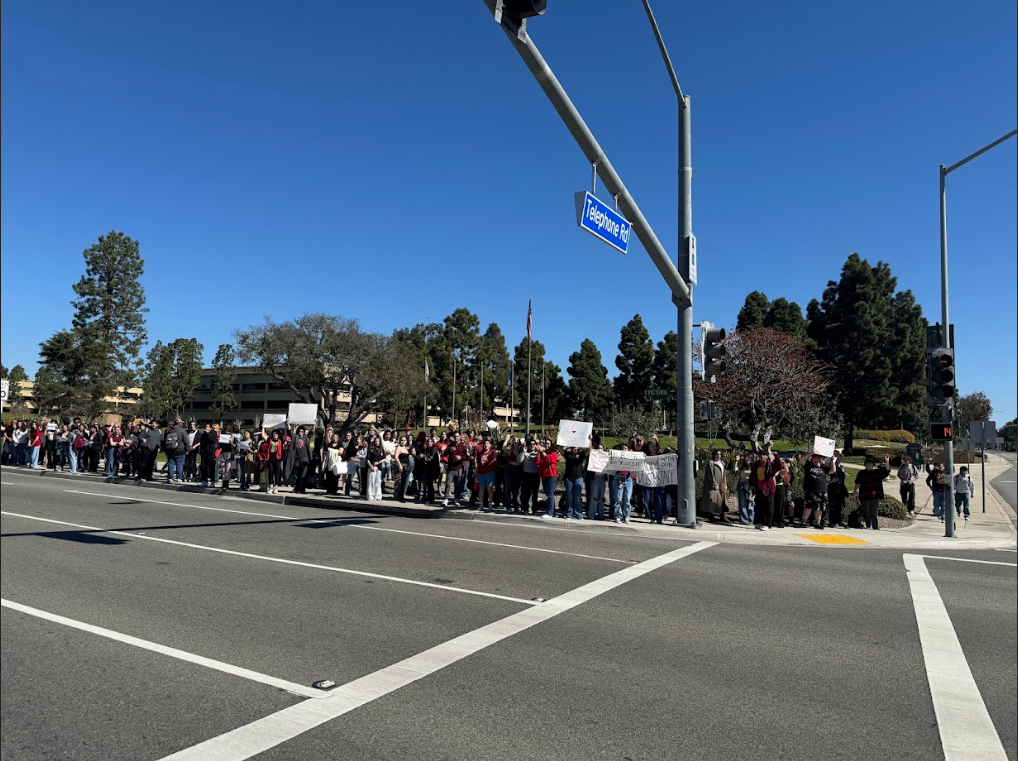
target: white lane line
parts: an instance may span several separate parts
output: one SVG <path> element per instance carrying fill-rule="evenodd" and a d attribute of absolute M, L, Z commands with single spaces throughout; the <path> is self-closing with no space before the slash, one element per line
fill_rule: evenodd
<path fill-rule="evenodd" d="M 310 698 L 321 699 L 328 697 L 328 693 L 311 687 L 295 683 L 217 660 L 212 659 L 108 629 L 65 617 L 2 598 L 0 604 L 4 607 L 32 616 L 104 637 L 113 640 L 174 658 L 288 691 L 288 692 Z"/>
<path fill-rule="evenodd" d="M 531 606 L 544 604 L 530 600 L 452 586 L 409 579 L 374 573 L 250 553 L 156 537 L 134 533 L 101 528 L 5 511 L 0 511 L 0 515 L 5 515 L 103 533 L 162 543 L 235 556 L 364 577 L 483 597 L 502 600 Z"/>
<path fill-rule="evenodd" d="M 969 666 L 940 594 L 922 556 L 904 553 L 903 559 L 913 600 L 922 649 L 936 717 L 946 761 L 1005 761 L 1007 757 Z"/>
<path fill-rule="evenodd" d="M 303 702 L 166 757 L 163 761 L 239 761 L 256 755 L 416 681 L 439 671 L 477 652 L 556 616 L 652 571 L 712 546 L 714 542 L 700 542 L 664 554 L 620 570 L 550 600 L 542 606 L 530 608 L 455 638 L 407 659 L 332 690 L 326 699 Z"/>
<path fill-rule="evenodd" d="M 619 563 L 630 564 L 635 561 L 579 553 L 482 540 L 398 529 L 354 524 L 343 525 L 343 528 L 354 528 L 457 541 L 570 556 Z M 359 520 L 355 518 L 334 517 L 330 518 L 303 518 L 299 516 L 288 516 L 183 503 L 142 498 L 127 497 L 130 501 L 150 503 L 203 510 L 279 519 L 297 522 L 328 524 L 346 520 Z M 63 490 L 67 493 L 117 499 L 117 495 L 113 495 L 76 490 Z"/>
<path fill-rule="evenodd" d="M 1018 552 L 1018 549 L 1009 549 L 997 548 L 996 551 L 1005 552 Z"/>
<path fill-rule="evenodd" d="M 1018 566 L 1016 563 L 1011 563 L 973 559 L 931 555 L 922 554 L 918 557 L 961 562 L 996 565 L 1014 567 Z"/>

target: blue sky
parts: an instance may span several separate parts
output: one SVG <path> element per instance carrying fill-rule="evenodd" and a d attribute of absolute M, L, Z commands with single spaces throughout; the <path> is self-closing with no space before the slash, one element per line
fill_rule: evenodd
<path fill-rule="evenodd" d="M 676 321 L 663 280 L 637 242 L 625 257 L 576 228 L 572 193 L 589 187 L 590 167 L 480 0 L 439 15 L 426 3 L 4 3 L 2 7 L 2 279 L 8 304 L 2 323 L 2 361 L 35 369 L 38 343 L 70 322 L 71 287 L 83 270 L 81 252 L 101 234 L 117 228 L 142 243 L 151 340 L 197 336 L 210 357 L 236 326 L 320 309 L 341 313 L 377 331 L 437 319 L 462 305 L 501 325 L 512 345 L 524 335 L 527 298 L 534 298 L 535 333 L 562 368 L 585 336 L 596 342 L 612 370 L 620 326 L 639 311 L 657 341 Z M 657 15 L 684 89 L 693 97 L 694 226 L 700 259 L 695 318 L 731 326 L 747 292 L 757 289 L 805 303 L 819 295 L 851 252 L 886 262 L 934 319 L 939 319 L 937 166 L 951 163 L 1016 126 L 1016 7 L 1013 2 L 669 3 L 658 1 Z M 673 95 L 639 1 L 553 2 L 529 29 L 669 251 L 676 251 L 676 109 Z M 988 392 L 1001 423 L 1016 411 L 1016 140 L 1012 140 L 950 176 L 948 197 L 952 309 L 962 390 Z"/>

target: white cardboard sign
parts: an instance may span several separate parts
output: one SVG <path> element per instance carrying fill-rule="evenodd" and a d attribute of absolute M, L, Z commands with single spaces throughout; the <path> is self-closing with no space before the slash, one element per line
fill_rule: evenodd
<path fill-rule="evenodd" d="M 284 428 L 286 421 L 286 415 L 282 414 L 266 414 L 263 420 L 262 427 L 267 430 L 279 428 Z"/>
<path fill-rule="evenodd" d="M 654 487 L 673 485 L 677 485 L 677 454 L 664 454 L 662 455 L 646 457 L 644 470 L 638 474 L 638 483 L 643 486 Z"/>
<path fill-rule="evenodd" d="M 618 450 L 593 450 L 588 460 L 588 470 L 595 473 L 612 473 L 620 471 L 628 471 L 632 473 L 638 473 L 643 471 L 646 463 L 646 456 L 641 452 L 637 452 Z"/>
<path fill-rule="evenodd" d="M 567 420 L 559 420 L 558 433 L 556 444 L 559 446 L 580 448 L 587 449 L 590 445 L 590 437 L 592 433 L 592 423 L 579 421 Z"/>
<path fill-rule="evenodd" d="M 318 405 L 314 404 L 289 403 L 287 419 L 290 424 L 297 425 L 304 425 L 313 424 L 317 422 Z"/>
<path fill-rule="evenodd" d="M 835 440 L 826 438 L 819 436 L 815 436 L 813 448 L 813 452 L 823 457 L 831 457 L 834 455 L 835 447 Z"/>

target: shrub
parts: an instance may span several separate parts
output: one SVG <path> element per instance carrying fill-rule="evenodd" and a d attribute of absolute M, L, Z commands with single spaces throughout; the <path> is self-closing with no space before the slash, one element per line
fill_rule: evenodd
<path fill-rule="evenodd" d="M 916 437 L 912 432 L 904 430 L 856 430 L 854 433 L 854 439 L 884 442 L 907 443 L 916 443 Z"/>

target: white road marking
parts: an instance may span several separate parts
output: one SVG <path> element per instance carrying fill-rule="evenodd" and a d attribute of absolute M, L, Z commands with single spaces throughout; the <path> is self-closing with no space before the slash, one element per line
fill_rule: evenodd
<path fill-rule="evenodd" d="M 943 601 L 922 556 L 904 553 L 903 559 L 913 600 L 922 649 L 936 717 L 946 761 L 1005 761 L 1007 757 L 974 679 Z"/>
<path fill-rule="evenodd" d="M 332 690 L 326 699 L 303 702 L 166 757 L 163 761 L 239 761 L 256 755 L 442 669 L 507 638 L 563 613 L 645 574 L 714 545 L 714 542 L 699 542 L 630 566 L 552 599 L 543 605 L 522 611 L 441 644 L 412 657 Z"/>
<path fill-rule="evenodd" d="M 135 533 L 101 528 L 5 511 L 0 511 L 0 515 L 5 515 L 103 533 L 162 543 L 235 556 L 364 577 L 483 597 L 502 600 L 530 606 L 543 604 L 530 600 L 452 586 L 409 579 L 374 573 L 250 553 L 156 537 Z"/>
<path fill-rule="evenodd" d="M 555 554 L 628 564 L 632 561 L 593 555 L 482 540 L 398 529 L 353 524 L 349 524 L 343 528 L 353 528 L 459 541 Z M 132 501 L 143 502 L 204 510 L 280 519 L 313 523 L 330 523 L 350 519 L 338 517 L 328 518 L 302 518 L 298 516 L 288 516 L 183 503 L 142 498 L 128 497 Z M 67 493 L 110 498 L 116 498 L 116 495 L 89 492 L 77 490 L 63 490 Z"/>
<path fill-rule="evenodd" d="M 1018 549 L 1011 549 L 997 548 L 996 551 L 1005 552 L 1018 552 Z"/>
<path fill-rule="evenodd" d="M 220 661 L 212 659 L 108 629 L 65 617 L 2 598 L 0 603 L 4 607 L 32 616 L 87 632 L 123 643 L 243 678 L 285 690 L 291 693 L 311 698 L 320 699 L 329 696 L 326 692 Z"/>
<path fill-rule="evenodd" d="M 961 562 L 997 565 L 1013 567 L 1018 566 L 1018 564 L 995 561 L 980 560 L 976 559 L 960 558 L 943 556 L 929 555 L 923 554 L 918 557 Z"/>

